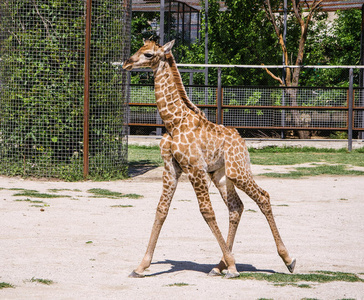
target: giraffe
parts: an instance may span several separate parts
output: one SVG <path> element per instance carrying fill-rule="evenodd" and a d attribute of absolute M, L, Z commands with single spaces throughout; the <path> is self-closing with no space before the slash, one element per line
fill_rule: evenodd
<path fill-rule="evenodd" d="M 252 176 L 249 155 L 244 139 L 240 136 L 236 129 L 228 128 L 208 121 L 204 113 L 189 100 L 184 87 L 171 50 L 174 44 L 174 40 L 161 46 L 153 41 L 145 40 L 143 45 L 136 53 L 123 63 L 123 68 L 130 71 L 135 68 L 151 68 L 154 73 L 155 96 L 158 110 L 167 132 L 163 136 L 160 143 L 161 155 L 164 161 L 163 182 L 163 188 L 156 212 L 155 219 L 146 252 L 140 264 L 128 277 L 144 277 L 144 270 L 150 266 L 158 238 L 169 209 L 179 178 L 183 172 L 187 174 L 196 194 L 201 214 L 217 240 L 223 254 L 221 261 L 210 271 L 209 276 L 220 275 L 226 269 L 225 278 L 239 277 L 232 251 L 234 239 L 244 206 L 237 193 L 235 187 L 243 191 L 256 202 L 268 222 L 275 241 L 278 254 L 292 273 L 297 260 L 291 258 L 281 238 L 273 216 L 269 194 L 257 185 Z M 227 207 L 229 212 L 229 227 L 226 242 L 217 224 L 214 211 L 209 198 L 209 179 L 214 183 Z"/>

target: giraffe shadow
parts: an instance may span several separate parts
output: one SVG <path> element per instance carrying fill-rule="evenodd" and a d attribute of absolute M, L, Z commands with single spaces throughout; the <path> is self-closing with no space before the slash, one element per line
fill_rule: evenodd
<path fill-rule="evenodd" d="M 135 177 L 143 174 L 149 171 L 158 167 L 158 166 L 159 165 L 155 164 L 149 160 L 141 160 L 137 162 L 129 162 L 128 167 L 128 171 L 129 177 Z"/>
<path fill-rule="evenodd" d="M 169 270 L 158 272 L 146 276 L 155 276 L 163 274 L 168 274 L 183 271 L 194 271 L 208 274 L 216 265 L 210 264 L 200 264 L 195 262 L 187 261 L 164 260 L 164 261 L 153 262 L 152 265 L 162 265 L 164 264 L 172 266 Z M 277 273 L 273 270 L 267 269 L 258 269 L 252 265 L 248 264 L 236 264 L 238 272 L 256 272 Z"/>

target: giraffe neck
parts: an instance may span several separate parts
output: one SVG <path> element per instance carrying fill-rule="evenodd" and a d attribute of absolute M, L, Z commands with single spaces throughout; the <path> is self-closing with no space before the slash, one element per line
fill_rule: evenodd
<path fill-rule="evenodd" d="M 172 132 L 173 128 L 179 127 L 183 119 L 190 113 L 195 113 L 185 102 L 184 97 L 185 93 L 181 79 L 172 55 L 166 55 L 166 60 L 161 61 L 158 66 L 154 71 L 155 97 L 160 116 L 164 123 L 168 132 Z"/>

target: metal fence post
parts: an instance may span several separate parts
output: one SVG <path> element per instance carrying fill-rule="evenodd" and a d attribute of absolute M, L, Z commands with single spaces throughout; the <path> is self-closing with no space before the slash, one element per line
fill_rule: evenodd
<path fill-rule="evenodd" d="M 353 111 L 354 98 L 353 83 L 353 70 L 351 67 L 349 70 L 349 86 L 348 105 L 348 151 L 351 151 L 352 149 L 353 128 L 353 116 L 354 118 Z"/>
<path fill-rule="evenodd" d="M 218 68 L 218 77 L 217 86 L 218 84 L 217 91 L 217 124 L 222 124 L 222 90 L 221 73 L 221 68 Z"/>
<path fill-rule="evenodd" d="M 86 14 L 85 45 L 85 52 L 84 75 L 84 112 L 83 119 L 84 117 L 83 128 L 83 176 L 85 180 L 89 174 L 89 124 L 90 102 L 90 50 L 91 28 L 91 10 L 92 0 L 87 0 L 86 7 Z"/>

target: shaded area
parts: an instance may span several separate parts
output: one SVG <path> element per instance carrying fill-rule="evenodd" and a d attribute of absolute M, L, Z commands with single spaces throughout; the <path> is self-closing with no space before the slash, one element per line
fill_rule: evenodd
<path fill-rule="evenodd" d="M 153 162 L 149 160 L 140 160 L 142 161 L 129 162 L 129 164 L 128 173 L 129 177 L 134 177 L 145 174 L 147 172 L 151 170 L 159 167 L 159 165 L 158 165 Z"/>
<path fill-rule="evenodd" d="M 163 274 L 168 274 L 181 271 L 195 271 L 208 274 L 216 265 L 214 264 L 200 264 L 195 262 L 187 261 L 163 260 L 165 261 L 160 261 L 152 263 L 157 265 L 164 264 L 171 265 L 171 268 L 168 270 L 155 273 L 146 276 L 155 276 Z M 262 269 L 258 269 L 253 266 L 249 264 L 236 264 L 237 270 L 240 272 L 258 272 L 275 273 L 275 270 Z"/>

